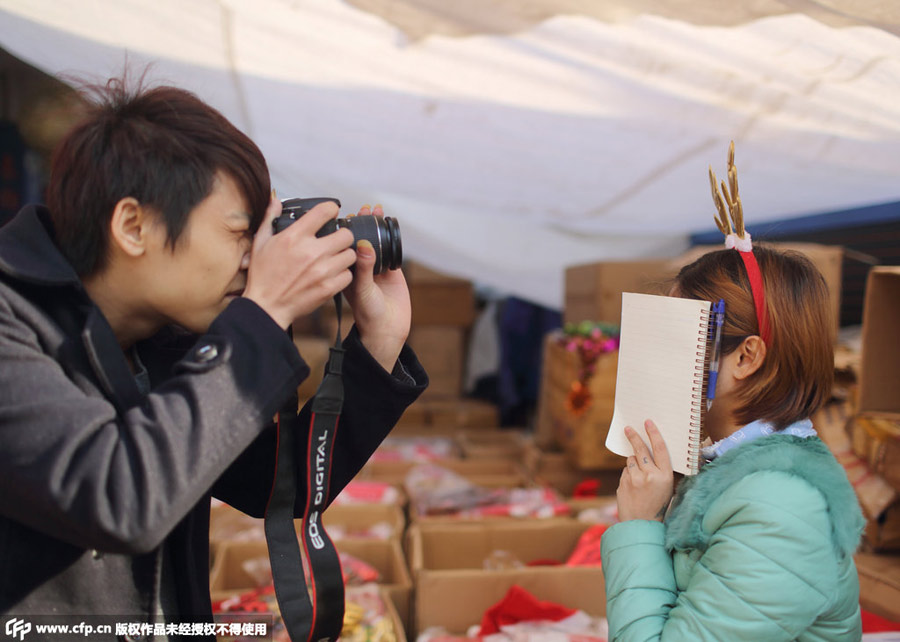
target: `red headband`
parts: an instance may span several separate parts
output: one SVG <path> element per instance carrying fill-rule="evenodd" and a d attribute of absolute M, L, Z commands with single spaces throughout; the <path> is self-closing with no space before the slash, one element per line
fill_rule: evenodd
<path fill-rule="evenodd" d="M 762 276 L 755 256 L 752 251 L 744 251 L 738 250 L 747 271 L 753 297 L 760 335 L 767 347 L 771 347 L 771 334 L 767 311 L 765 292 Z"/>

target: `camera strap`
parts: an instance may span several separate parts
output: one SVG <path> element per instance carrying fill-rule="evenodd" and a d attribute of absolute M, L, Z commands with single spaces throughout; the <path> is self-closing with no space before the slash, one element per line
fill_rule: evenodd
<path fill-rule="evenodd" d="M 283 622 L 292 642 L 329 642 L 337 640 L 343 627 L 344 605 L 344 586 L 339 555 L 321 523 L 322 514 L 328 504 L 332 451 L 344 397 L 342 374 L 343 350 L 341 336 L 341 294 L 334 296 L 337 313 L 337 337 L 330 353 L 324 377 L 312 401 L 312 412 L 308 435 L 306 466 L 304 470 L 297 451 L 298 439 L 304 438 L 298 415 L 298 398 L 295 392 L 278 413 L 275 475 L 265 514 L 265 530 L 276 596 Z M 294 511 L 299 474 L 304 474 L 306 498 L 300 538 L 295 530 Z M 301 540 L 309 571 L 309 588 L 306 581 L 300 546 Z"/>

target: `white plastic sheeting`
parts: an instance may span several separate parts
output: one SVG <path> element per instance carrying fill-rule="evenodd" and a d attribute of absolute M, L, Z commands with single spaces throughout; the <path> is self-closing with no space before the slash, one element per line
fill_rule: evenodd
<path fill-rule="evenodd" d="M 802 14 L 771 16 L 731 27 L 702 26 L 644 13 L 615 24 L 583 16 L 558 15 L 510 35 L 429 36 L 413 42 L 380 17 L 335 0 L 0 0 L 0 47 L 47 72 L 96 80 L 120 74 L 126 62 L 138 71 L 151 61 L 150 79 L 190 88 L 217 107 L 258 142 L 268 159 L 279 196 L 336 195 L 349 211 L 365 203 L 380 203 L 400 221 L 406 257 L 550 307 L 562 307 L 564 266 L 591 261 L 675 255 L 685 248 L 688 234 L 713 227 L 707 165 L 724 176 L 727 145 L 733 139 L 749 230 L 754 223 L 900 199 L 900 39 L 891 32 L 867 26 L 831 27 Z"/>

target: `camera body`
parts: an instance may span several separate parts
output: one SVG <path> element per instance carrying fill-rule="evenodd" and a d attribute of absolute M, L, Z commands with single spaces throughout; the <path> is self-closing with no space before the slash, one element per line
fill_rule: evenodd
<path fill-rule="evenodd" d="M 373 273 L 378 274 L 401 268 L 402 262 L 402 246 L 399 225 L 393 217 L 368 216 L 357 216 L 330 220 L 315 235 L 321 237 L 334 232 L 339 229 L 346 228 L 352 232 L 354 239 L 352 246 L 354 250 L 360 240 L 369 240 L 375 250 L 376 260 Z M 282 214 L 273 220 L 273 233 L 281 232 L 318 204 L 332 201 L 340 207 L 340 201 L 332 197 L 315 197 L 313 198 L 290 198 L 282 201 Z"/>

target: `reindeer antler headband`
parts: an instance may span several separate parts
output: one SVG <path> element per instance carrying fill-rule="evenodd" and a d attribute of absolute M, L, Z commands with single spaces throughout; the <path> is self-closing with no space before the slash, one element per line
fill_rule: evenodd
<path fill-rule="evenodd" d="M 766 345 L 771 348 L 771 333 L 766 303 L 765 291 L 761 273 L 755 255 L 753 254 L 751 236 L 746 230 L 744 224 L 743 208 L 738 190 L 737 172 L 734 162 L 734 142 L 731 141 L 728 154 L 728 183 L 721 181 L 721 190 L 715 174 L 711 166 L 708 168 L 713 200 L 717 210 L 716 225 L 725 236 L 725 244 L 728 249 L 736 249 L 742 258 L 748 275 L 754 302 L 760 335 Z"/>

